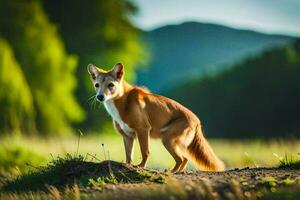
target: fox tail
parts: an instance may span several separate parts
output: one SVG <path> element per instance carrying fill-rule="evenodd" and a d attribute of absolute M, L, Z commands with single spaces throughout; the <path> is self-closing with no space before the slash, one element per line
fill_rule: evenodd
<path fill-rule="evenodd" d="M 200 126 L 198 126 L 194 138 L 190 144 L 187 148 L 187 152 L 198 168 L 199 168 L 206 171 L 224 171 L 225 167 L 224 163 L 216 156 L 206 139 L 204 137 L 201 130 Z"/>

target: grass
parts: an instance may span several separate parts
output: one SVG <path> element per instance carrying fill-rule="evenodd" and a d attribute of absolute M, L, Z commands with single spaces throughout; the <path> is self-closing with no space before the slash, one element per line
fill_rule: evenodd
<path fill-rule="evenodd" d="M 270 193 L 267 193 L 260 197 L 259 199 L 262 200 L 299 200 L 300 198 L 300 189 L 299 184 L 298 186 L 287 189 L 282 189 L 278 191 Z"/>
<path fill-rule="evenodd" d="M 176 199 L 183 199 L 190 200 L 194 199 L 217 200 L 223 199 L 234 200 L 238 200 L 242 199 L 249 200 L 260 199 L 264 200 L 275 199 L 299 199 L 299 191 L 300 187 L 299 183 L 294 185 L 292 187 L 279 189 L 272 192 L 266 192 L 266 190 L 258 191 L 250 191 L 244 192 L 242 186 L 239 182 L 233 179 L 230 182 L 229 188 L 227 188 L 221 193 L 214 192 L 213 186 L 209 179 L 203 179 L 195 185 L 186 184 L 184 185 L 174 179 L 169 179 L 166 184 L 160 185 L 149 185 L 145 187 L 132 190 L 131 193 L 127 193 L 118 192 L 120 193 L 100 192 L 85 193 L 80 188 L 78 184 L 74 184 L 73 186 L 65 188 L 61 190 L 53 186 L 49 186 L 47 192 L 41 191 L 37 192 L 17 193 L 7 193 L 3 194 L 1 199 L 53 199 L 57 200 L 64 199 L 78 199 L 76 200 L 85 199 L 140 199 L 144 200 L 157 199 L 163 200 Z"/>
<path fill-rule="evenodd" d="M 125 153 L 122 138 L 118 133 L 107 135 L 87 135 L 81 136 L 79 147 L 78 144 L 78 137 L 60 138 L 45 138 L 31 137 L 29 138 L 20 136 L 6 137 L 0 138 L 0 171 L 8 171 L 17 172 L 19 167 L 20 174 L 32 169 L 31 165 L 36 166 L 45 164 L 57 156 L 63 156 L 69 153 L 75 156 L 78 152 L 83 155 L 88 155 L 93 161 L 110 159 L 121 162 L 125 161 Z M 277 165 L 281 157 L 288 155 L 296 157 L 298 152 L 294 151 L 300 148 L 300 140 L 239 140 L 211 139 L 209 142 L 218 156 L 225 162 L 227 169 L 247 167 L 245 166 L 255 167 L 259 166 L 272 167 Z M 159 169 L 171 169 L 175 163 L 173 159 L 163 146 L 160 140 L 151 140 L 150 146 L 151 152 L 148 167 Z M 137 142 L 135 142 L 134 155 L 133 161 L 137 164 L 141 159 L 140 151 Z M 186 170 L 196 170 L 190 162 Z M 288 164 L 288 159 L 281 161 Z M 14 154 L 15 150 L 20 152 Z"/>
<path fill-rule="evenodd" d="M 275 178 L 273 177 L 265 177 L 260 180 L 260 184 L 265 187 L 269 188 L 277 186 L 277 182 Z"/>
<path fill-rule="evenodd" d="M 290 176 L 281 180 L 272 176 L 267 176 L 260 178 L 254 191 L 247 186 L 247 178 L 240 177 L 239 181 L 235 179 L 227 179 L 229 185 L 223 185 L 221 190 L 215 191 L 214 184 L 208 177 L 198 179 L 198 182 L 189 181 L 189 177 L 184 183 L 180 181 L 171 174 L 160 173 L 154 170 L 146 170 L 109 160 L 101 162 L 91 162 L 87 156 L 67 154 L 65 157 L 58 157 L 42 167 L 35 167 L 33 171 L 19 175 L 16 179 L 6 181 L 0 189 L 0 199 L 54 199 L 56 200 L 65 199 L 143 199 L 147 200 L 154 199 L 207 199 L 212 200 L 217 199 L 228 199 L 232 200 L 243 199 L 272 199 L 279 196 L 283 199 L 295 199 L 299 198 L 300 179 L 295 177 L 291 180 Z M 127 187 L 132 187 L 125 183 L 142 184 L 136 189 L 132 188 L 126 192 Z M 118 185 L 119 189 L 113 192 L 109 192 L 109 190 L 115 190 L 111 186 Z M 105 185 L 109 186 L 107 190 L 101 190 Z M 165 183 L 163 184 L 149 184 L 151 183 Z M 182 178 L 186 175 L 182 173 Z M 120 188 L 120 184 L 125 186 Z M 248 190 L 244 190 L 245 185 Z M 235 170 L 239 172 L 244 170 Z M 287 190 L 286 186 L 290 187 Z M 270 194 L 270 192 L 277 195 Z"/>
<path fill-rule="evenodd" d="M 296 169 L 300 169 L 300 155 L 298 152 L 298 157 L 290 156 L 289 157 L 286 153 L 284 157 L 279 159 L 280 162 L 279 167 L 279 168 Z"/>
<path fill-rule="evenodd" d="M 50 186 L 47 192 L 40 191 L 38 192 L 17 193 L 4 193 L 0 194 L 0 199 L 3 200 L 76 200 L 85 199 L 80 196 L 83 196 L 80 191 L 78 185 L 73 185 L 75 186 L 70 188 L 68 187 L 61 191 L 56 188 Z"/>
<path fill-rule="evenodd" d="M 98 194 L 94 196 L 87 196 L 81 188 L 98 188 L 103 186 L 124 183 L 138 183 L 146 181 L 158 183 L 164 183 L 154 189 L 139 190 L 134 193 L 133 197 L 143 196 L 140 199 L 153 199 L 157 198 L 164 199 L 224 199 L 212 191 L 209 181 L 202 181 L 196 190 L 189 191 L 189 186 L 183 186 L 175 181 L 166 181 L 166 177 L 155 174 L 153 171 L 132 169 L 118 163 L 124 161 L 125 155 L 122 138 L 119 134 L 85 135 L 81 134 L 77 137 L 59 138 L 47 138 L 14 136 L 0 138 L 0 184 L 8 193 L 0 193 L 0 199 L 100 199 L 119 199 L 107 194 Z M 295 150 L 300 149 L 300 140 L 240 140 L 210 139 L 209 142 L 218 156 L 225 161 L 227 169 L 259 166 L 270 167 L 278 167 L 284 169 L 299 169 L 299 155 Z M 151 152 L 148 167 L 161 170 L 173 168 L 174 163 L 173 159 L 165 149 L 160 140 L 151 140 Z M 285 197 L 290 195 L 294 189 L 277 191 L 282 186 L 294 187 L 295 181 L 288 178 L 278 181 L 271 176 L 260 180 L 261 187 L 269 188 L 271 192 Z M 238 199 L 245 196 L 241 188 L 248 185 L 248 181 L 242 178 L 232 182 L 232 190 L 225 194 L 227 199 Z M 255 196 L 264 199 L 268 199 L 274 196 L 261 193 L 257 194 L 247 193 L 248 197 L 243 199 L 251 199 Z M 138 163 L 141 159 L 139 148 L 136 141 L 134 152 L 134 163 Z M 187 170 L 195 170 L 192 164 L 188 164 Z M 294 194 L 291 199 L 298 197 L 299 193 Z M 274 183 L 277 184 L 275 192 L 270 189 L 275 188 Z M 103 160 L 115 160 L 107 162 L 102 163 Z M 11 191 L 22 192 L 19 194 Z M 20 178 L 11 179 L 17 176 Z M 300 187 L 294 191 L 299 191 Z"/>
<path fill-rule="evenodd" d="M 85 188 L 99 188 L 122 183 L 138 183 L 146 181 L 160 183 L 159 187 L 137 190 L 134 195 L 143 199 L 225 199 L 214 192 L 209 182 L 204 180 L 197 187 L 190 190 L 188 185 L 182 185 L 174 180 L 168 180 L 163 176 L 158 176 L 152 171 L 132 169 L 118 163 L 125 161 L 125 153 L 121 135 L 116 134 L 88 135 L 81 135 L 65 138 L 48 138 L 13 136 L 0 138 L 0 187 L 4 185 L 5 193 L 0 193 L 0 199 L 100 199 L 119 199 L 110 193 L 90 195 L 81 190 Z M 288 169 L 299 169 L 299 155 L 295 150 L 300 149 L 300 140 L 240 140 L 210 139 L 209 142 L 218 156 L 224 161 L 228 169 L 249 167 L 276 167 L 280 163 L 279 168 Z M 279 194 L 274 196 L 297 198 L 299 193 L 300 186 L 294 189 L 294 185 L 300 185 L 288 177 L 283 180 L 278 180 L 272 177 L 260 179 L 260 186 L 273 193 Z M 163 146 L 160 140 L 151 140 L 150 146 L 151 152 L 148 167 L 162 170 L 173 168 L 174 160 Z M 246 199 L 260 198 L 265 199 L 273 199 L 273 195 L 263 192 L 243 194 L 242 188 L 250 183 L 242 178 L 238 181 L 232 180 L 231 189 L 226 195 L 226 199 L 238 199 L 242 197 Z M 134 151 L 134 164 L 138 163 L 141 159 L 139 147 L 136 141 Z M 113 160 L 118 162 L 110 161 L 110 170 L 107 163 L 100 163 L 104 160 Z M 191 162 L 186 170 L 195 170 Z M 292 188 L 288 190 L 280 190 L 283 186 Z M 121 192 L 119 198 L 123 198 Z M 120 170 L 117 166 L 122 166 Z M 272 187 L 277 190 L 272 191 Z"/>
<path fill-rule="evenodd" d="M 0 149 L 0 172 L 4 173 L 15 174 L 19 174 L 22 172 L 27 172 L 31 166 L 37 166 L 41 164 L 46 162 L 46 156 L 32 151 L 28 148 L 21 146 L 17 146 L 14 145 L 10 146 L 2 146 Z"/>
<path fill-rule="evenodd" d="M 139 183 L 147 181 L 158 183 L 158 180 L 162 180 L 165 178 L 160 174 L 158 174 L 154 171 L 146 170 L 138 168 L 138 169 L 128 165 L 109 160 L 98 163 L 89 161 L 81 155 L 75 156 L 68 154 L 63 158 L 59 157 L 51 161 L 45 166 L 35 168 L 35 170 L 21 175 L 14 179 L 5 183 L 2 188 L 5 191 L 23 192 L 30 191 L 48 191 L 49 186 L 61 189 L 72 187 L 76 184 L 82 187 L 90 186 L 97 187 L 107 184 L 130 183 Z"/>

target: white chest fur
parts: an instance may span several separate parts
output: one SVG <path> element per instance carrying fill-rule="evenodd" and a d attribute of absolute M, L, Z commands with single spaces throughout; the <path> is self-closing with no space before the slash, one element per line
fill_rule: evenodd
<path fill-rule="evenodd" d="M 128 136 L 132 136 L 134 134 L 134 130 L 129 127 L 122 119 L 115 105 L 113 100 L 109 100 L 104 102 L 104 105 L 107 111 L 113 119 L 114 120 L 119 124 L 121 128 Z"/>

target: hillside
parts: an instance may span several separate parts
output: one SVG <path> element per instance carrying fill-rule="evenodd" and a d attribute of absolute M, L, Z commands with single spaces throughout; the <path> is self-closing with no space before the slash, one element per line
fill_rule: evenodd
<path fill-rule="evenodd" d="M 138 70 L 138 84 L 145 85 L 154 91 L 161 91 L 169 89 L 177 85 L 187 78 L 202 75 L 208 73 L 213 73 L 223 69 L 228 66 L 241 61 L 245 58 L 257 55 L 270 48 L 285 45 L 295 39 L 292 37 L 277 35 L 269 35 L 251 31 L 243 30 L 239 30 L 219 25 L 198 23 L 194 22 L 189 22 L 178 25 L 171 25 L 159 28 L 149 32 L 144 32 L 144 39 L 148 44 L 151 58 L 147 69 Z"/>
<path fill-rule="evenodd" d="M 210 136 L 225 137 L 277 137 L 300 136 L 299 116 L 300 108 L 299 104 L 300 100 L 300 39 L 295 44 L 275 49 L 265 52 L 262 56 L 245 61 L 215 76 L 208 76 L 204 78 L 192 80 L 187 82 L 176 89 L 169 91 L 168 95 L 181 102 L 195 112 L 202 120 L 205 132 Z"/>

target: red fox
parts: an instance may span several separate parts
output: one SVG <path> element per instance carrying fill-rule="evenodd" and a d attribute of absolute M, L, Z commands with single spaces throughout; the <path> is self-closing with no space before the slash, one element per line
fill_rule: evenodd
<path fill-rule="evenodd" d="M 142 162 L 137 166 L 145 167 L 150 154 L 149 145 L 149 141 L 150 137 L 155 138 L 161 138 L 162 142 L 165 147 L 175 160 L 176 163 L 171 172 L 182 172 L 190 157 L 200 169 L 211 171 L 224 171 L 224 164 L 214 153 L 212 149 L 203 135 L 199 119 L 194 113 L 182 105 L 175 101 L 166 97 L 154 94 L 144 88 L 131 85 L 124 80 L 124 68 L 121 63 L 117 63 L 111 70 L 107 71 L 97 68 L 94 64 L 89 64 L 87 68 L 96 92 L 96 97 L 98 101 L 103 102 L 105 108 L 112 118 L 115 128 L 123 137 L 126 155 L 126 163 L 131 164 L 132 160 L 132 151 L 135 137 L 138 140 L 142 156 Z"/>

